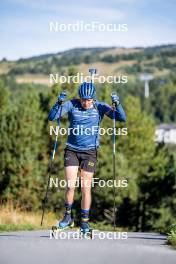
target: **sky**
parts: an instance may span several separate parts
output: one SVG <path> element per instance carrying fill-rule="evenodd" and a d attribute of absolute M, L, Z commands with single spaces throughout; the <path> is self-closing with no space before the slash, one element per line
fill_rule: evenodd
<path fill-rule="evenodd" d="M 82 47 L 107 47 L 111 46 L 124 47 L 143 47 L 166 44 L 176 44 L 176 36 L 175 32 L 176 24 L 175 14 L 176 10 L 176 0 L 163 1 L 159 0 L 110 0 L 106 1 L 94 0 L 69 0 L 0 0 L 0 34 L 1 38 L 0 45 L 0 59 L 5 58 L 9 60 L 14 60 L 49 53 L 55 53 L 73 48 Z M 56 22 L 60 24 L 80 23 L 81 21 L 85 24 L 95 21 L 104 25 L 111 24 L 119 25 L 120 24 L 126 24 L 128 30 L 125 32 L 94 31 L 90 32 L 86 31 L 57 31 L 59 32 L 50 31 L 50 22 Z"/>

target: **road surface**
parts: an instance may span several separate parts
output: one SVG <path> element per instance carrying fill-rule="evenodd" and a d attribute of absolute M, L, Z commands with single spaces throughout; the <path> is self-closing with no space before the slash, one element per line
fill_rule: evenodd
<path fill-rule="evenodd" d="M 166 245 L 166 237 L 157 233 L 140 233 L 130 232 L 125 234 L 117 233 L 113 238 L 106 232 L 101 233 L 96 231 L 92 240 L 84 238 L 83 239 L 75 235 L 76 231 L 68 231 L 63 233 L 61 237 L 56 235 L 55 238 L 51 238 L 49 230 L 43 231 L 24 231 L 0 233 L 0 263 L 3 264 L 33 264 L 37 263 L 42 264 L 63 264 L 67 263 L 74 264 L 92 264 L 96 263 L 107 264 L 155 264 L 176 264 L 176 251 Z"/>

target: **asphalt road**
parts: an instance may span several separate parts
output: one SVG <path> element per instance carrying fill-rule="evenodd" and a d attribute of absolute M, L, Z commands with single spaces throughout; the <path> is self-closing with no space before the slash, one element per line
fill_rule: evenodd
<path fill-rule="evenodd" d="M 75 231 L 70 231 L 60 234 L 54 238 L 50 238 L 50 231 L 46 230 L 47 231 L 25 231 L 0 233 L 0 264 L 29 264 L 27 263 L 33 264 L 37 263 L 42 264 L 48 263 L 53 264 L 63 264 L 67 263 L 78 264 L 92 264 L 96 263 L 107 264 L 117 263 L 124 264 L 176 264 L 176 250 L 171 249 L 170 247 L 166 245 L 166 236 L 155 233 L 132 233 L 132 232 L 125 234 L 116 233 L 114 237 L 112 237 L 113 233 L 102 232 L 104 233 L 94 232 L 92 240 L 79 237 Z"/>

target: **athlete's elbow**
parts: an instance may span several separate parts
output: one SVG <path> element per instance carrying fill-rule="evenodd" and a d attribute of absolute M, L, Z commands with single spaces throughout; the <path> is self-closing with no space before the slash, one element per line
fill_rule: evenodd
<path fill-rule="evenodd" d="M 118 119 L 118 121 L 122 122 L 126 122 L 126 115 L 124 114 L 125 115 L 121 115 Z"/>
<path fill-rule="evenodd" d="M 122 118 L 122 122 L 126 122 L 126 118 L 127 119 L 125 114 Z"/>
<path fill-rule="evenodd" d="M 51 121 L 55 120 L 54 119 L 54 116 L 51 114 L 48 115 L 48 120 Z"/>
<path fill-rule="evenodd" d="M 122 119 L 122 122 L 126 122 L 126 118 L 127 119 L 125 114 Z"/>
<path fill-rule="evenodd" d="M 126 117 L 122 119 L 121 122 L 126 122 Z"/>

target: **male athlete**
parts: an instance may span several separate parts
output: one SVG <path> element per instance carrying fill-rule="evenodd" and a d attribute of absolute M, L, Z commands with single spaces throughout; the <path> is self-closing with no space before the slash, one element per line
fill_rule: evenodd
<path fill-rule="evenodd" d="M 64 154 L 65 175 L 67 183 L 67 188 L 65 194 L 65 213 L 62 220 L 58 222 L 57 228 L 65 229 L 74 225 L 72 214 L 72 209 L 74 198 L 74 192 L 77 178 L 78 170 L 80 170 L 82 199 L 81 202 L 81 222 L 80 227 L 82 232 L 86 233 L 90 231 L 89 220 L 89 214 L 91 203 L 91 184 L 93 175 L 95 171 L 97 159 L 97 149 L 99 145 L 99 127 L 102 120 L 105 115 L 112 119 L 115 113 L 115 120 L 117 121 L 126 122 L 126 115 L 119 101 L 119 97 L 116 95 L 111 96 L 113 105 L 115 105 L 115 109 L 103 102 L 95 101 L 96 93 L 95 85 L 92 82 L 85 82 L 80 85 L 78 92 L 80 98 L 67 101 L 63 104 L 62 104 L 65 99 L 66 95 L 63 93 L 60 94 L 56 103 L 52 108 L 49 114 L 48 119 L 51 121 L 57 120 L 61 116 L 61 117 L 67 113 L 70 124 L 68 137 Z M 61 109 L 61 104 L 62 106 L 62 112 Z"/>

